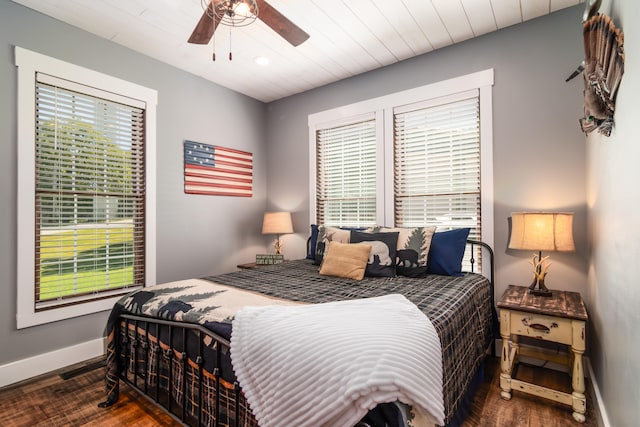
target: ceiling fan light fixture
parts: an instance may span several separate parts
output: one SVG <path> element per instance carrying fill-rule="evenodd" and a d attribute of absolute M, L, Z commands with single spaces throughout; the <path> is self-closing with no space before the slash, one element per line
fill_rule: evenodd
<path fill-rule="evenodd" d="M 207 16 L 217 23 L 233 27 L 248 26 L 258 18 L 259 10 L 255 0 L 201 0 L 202 7 Z"/>
<path fill-rule="evenodd" d="M 251 10 L 249 6 L 246 2 L 242 1 L 238 2 L 236 2 L 233 6 L 233 11 L 234 15 L 242 17 L 248 18 L 252 15 Z M 254 16 L 254 20 L 256 18 L 255 14 Z"/>

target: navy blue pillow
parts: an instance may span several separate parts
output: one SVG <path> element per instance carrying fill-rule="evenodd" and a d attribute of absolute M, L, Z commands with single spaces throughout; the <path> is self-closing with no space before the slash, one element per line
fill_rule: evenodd
<path fill-rule="evenodd" d="M 315 256 L 318 234 L 318 226 L 315 224 L 311 224 L 311 234 L 307 250 L 308 248 L 306 259 L 308 259 L 315 260 Z"/>
<path fill-rule="evenodd" d="M 394 277 L 396 274 L 396 257 L 397 243 L 399 232 L 369 233 L 351 230 L 350 241 L 351 244 L 363 242 L 370 244 L 372 248 L 365 272 L 365 276 L 374 277 Z"/>
<path fill-rule="evenodd" d="M 467 239 L 470 231 L 469 227 L 447 231 L 433 233 L 427 263 L 428 273 L 450 276 L 462 276 L 462 260 L 464 255 Z"/>

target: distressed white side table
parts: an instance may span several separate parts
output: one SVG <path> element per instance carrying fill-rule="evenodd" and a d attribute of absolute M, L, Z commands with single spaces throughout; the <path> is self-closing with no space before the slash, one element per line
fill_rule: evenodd
<path fill-rule="evenodd" d="M 575 292 L 553 291 L 551 297 L 536 296 L 528 293 L 528 288 L 511 285 L 505 292 L 497 305 L 500 310 L 500 334 L 502 338 L 501 371 L 500 379 L 501 397 L 506 400 L 510 400 L 512 389 L 545 398 L 572 406 L 574 420 L 585 423 L 586 405 L 584 371 L 582 356 L 586 347 L 585 327 L 588 317 L 581 295 Z M 520 355 L 565 364 L 569 367 L 572 377 L 572 394 L 566 393 L 512 378 L 513 369 Z M 547 355 L 539 351 L 520 347 L 518 339 L 519 335 L 541 340 L 569 345 L 570 350 L 568 357 Z"/>

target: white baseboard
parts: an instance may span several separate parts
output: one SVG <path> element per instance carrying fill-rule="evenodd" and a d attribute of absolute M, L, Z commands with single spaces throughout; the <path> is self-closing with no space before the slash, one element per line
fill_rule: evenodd
<path fill-rule="evenodd" d="M 594 397 L 597 405 L 600 418 L 598 421 L 598 426 L 603 427 L 611 427 L 611 423 L 610 423 L 596 379 L 589 359 L 585 357 L 585 364 L 587 368 L 588 374 L 592 384 L 594 391 L 595 396 Z"/>
<path fill-rule="evenodd" d="M 13 362 L 4 365 L 0 365 L 0 387 L 6 386 L 77 363 L 85 361 L 92 358 L 98 357 L 106 353 L 106 342 L 104 338 L 101 338 L 35 356 Z"/>

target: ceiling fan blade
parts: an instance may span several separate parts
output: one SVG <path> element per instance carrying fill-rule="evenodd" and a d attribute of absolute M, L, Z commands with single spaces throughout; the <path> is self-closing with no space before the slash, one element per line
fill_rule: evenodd
<path fill-rule="evenodd" d="M 309 38 L 309 35 L 270 5 L 265 0 L 256 0 L 259 12 L 257 17 L 261 20 L 287 41 L 294 46 L 298 46 Z"/>
<path fill-rule="evenodd" d="M 214 0 L 211 0 L 206 11 L 204 11 L 200 19 L 188 40 L 189 43 L 198 44 L 208 44 L 212 37 L 219 23 L 219 21 L 212 19 L 211 16 L 214 16 Z M 220 5 L 216 3 L 216 8 Z"/>

